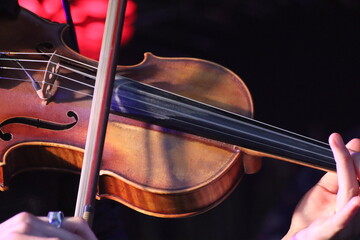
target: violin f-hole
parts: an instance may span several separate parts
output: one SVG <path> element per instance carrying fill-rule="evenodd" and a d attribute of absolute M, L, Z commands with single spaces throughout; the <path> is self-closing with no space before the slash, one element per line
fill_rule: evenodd
<path fill-rule="evenodd" d="M 4 140 L 5 141 L 10 141 L 12 138 L 12 134 L 8 133 L 3 133 L 0 129 L 0 139 Z"/>
<path fill-rule="evenodd" d="M 78 120 L 78 116 L 75 112 L 71 111 L 70 110 L 67 114 L 68 117 L 74 119 L 74 121 L 70 123 L 66 124 L 59 123 L 43 120 L 37 118 L 25 117 L 16 117 L 10 118 L 0 123 L 0 128 L 7 125 L 12 124 L 22 124 L 44 129 L 52 130 L 57 131 L 66 130 L 71 128 L 77 124 Z M 11 133 L 3 133 L 0 129 L 0 138 L 5 141 L 9 141 L 13 138 Z"/>

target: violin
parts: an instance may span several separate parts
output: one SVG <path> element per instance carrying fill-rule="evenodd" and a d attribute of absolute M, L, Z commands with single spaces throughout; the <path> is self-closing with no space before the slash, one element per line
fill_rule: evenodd
<path fill-rule="evenodd" d="M 261 167 L 257 157 L 270 157 L 328 171 L 335 171 L 335 163 L 327 144 L 253 120 L 253 105 L 250 93 L 243 81 L 230 70 L 209 61 L 190 58 L 165 58 L 146 53 L 143 61 L 137 65 L 117 67 L 98 186 L 97 198 L 115 200 L 140 212 L 154 216 L 174 218 L 199 214 L 219 204 L 234 190 L 244 173 L 256 172 Z M 0 179 L 0 190 L 6 190 L 11 177 L 21 172 L 36 169 L 63 171 L 79 173 L 82 162 L 95 77 L 97 69 L 97 62 L 80 55 L 67 46 L 67 29 L 64 25 L 47 21 L 22 8 L 15 19 L 4 18 L 0 20 L 1 37 L 0 52 L 0 100 L 2 109 L 0 115 L 0 152 L 1 158 Z M 20 26 L 27 26 L 19 31 Z M 30 161 L 27 156 L 33 156 Z"/>

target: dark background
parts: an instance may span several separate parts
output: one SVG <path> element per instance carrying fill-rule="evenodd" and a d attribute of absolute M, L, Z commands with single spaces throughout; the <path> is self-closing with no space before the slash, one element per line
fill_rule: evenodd
<path fill-rule="evenodd" d="M 121 49 L 120 60 L 121 65 L 129 65 L 138 63 L 142 60 L 144 52 L 151 52 L 158 56 L 181 57 L 194 57 L 214 61 L 232 70 L 244 80 L 251 92 L 255 107 L 255 119 L 324 141 L 332 131 L 336 131 L 341 133 L 348 139 L 359 135 L 359 40 L 360 6 L 356 0 L 337 0 L 331 1 L 311 0 L 225 0 L 221 1 L 205 0 L 184 0 L 180 1 L 168 0 L 137 0 L 138 9 L 135 35 L 131 42 Z M 216 208 L 198 216 L 182 219 L 161 219 L 143 215 L 125 207 L 106 201 L 100 204 L 98 216 L 95 220 L 95 230 L 100 233 L 112 224 L 103 225 L 104 219 L 108 219 L 106 212 L 113 212 L 109 221 L 115 225 L 120 224 L 125 238 L 147 240 L 160 239 L 280 239 L 287 231 L 293 209 L 300 198 L 318 179 L 323 173 L 319 171 L 270 159 L 264 159 L 263 167 L 258 174 L 246 176 L 231 196 Z M 41 209 L 44 205 L 54 209 L 60 204 L 61 209 L 73 207 L 70 202 L 74 195 L 77 177 L 73 176 L 55 176 L 54 174 L 39 173 L 35 174 L 25 174 L 13 180 L 13 190 L 5 194 L 1 194 L 2 199 L 17 199 L 10 205 L 3 205 L 1 211 L 3 220 L 17 212 L 19 208 L 37 213 L 43 213 Z M 59 203 L 39 196 L 54 189 L 62 190 L 53 197 L 64 197 L 66 201 Z M 38 186 L 48 181 L 53 181 L 57 184 L 37 191 Z M 17 185 L 30 187 L 20 191 Z M 105 236 L 103 239 L 120 239 Z"/>

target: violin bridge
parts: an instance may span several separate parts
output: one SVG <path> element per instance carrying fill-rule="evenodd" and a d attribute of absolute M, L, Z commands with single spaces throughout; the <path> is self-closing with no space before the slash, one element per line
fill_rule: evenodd
<path fill-rule="evenodd" d="M 37 92 L 38 96 L 46 103 L 53 96 L 55 92 L 54 84 L 57 78 L 60 67 L 60 60 L 58 56 L 54 52 L 49 59 L 45 71 L 43 79 L 41 88 Z"/>

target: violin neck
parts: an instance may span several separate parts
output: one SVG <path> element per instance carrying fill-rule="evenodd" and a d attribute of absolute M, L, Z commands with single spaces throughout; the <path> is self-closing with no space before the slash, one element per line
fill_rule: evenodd
<path fill-rule="evenodd" d="M 158 125 L 219 141 L 235 145 L 247 151 L 263 156 L 267 156 L 327 171 L 335 171 L 336 166 L 332 153 L 328 144 L 293 133 L 252 119 L 195 101 L 142 83 L 123 77 L 118 77 L 115 82 L 115 86 L 111 103 L 111 110 L 123 115 Z"/>

